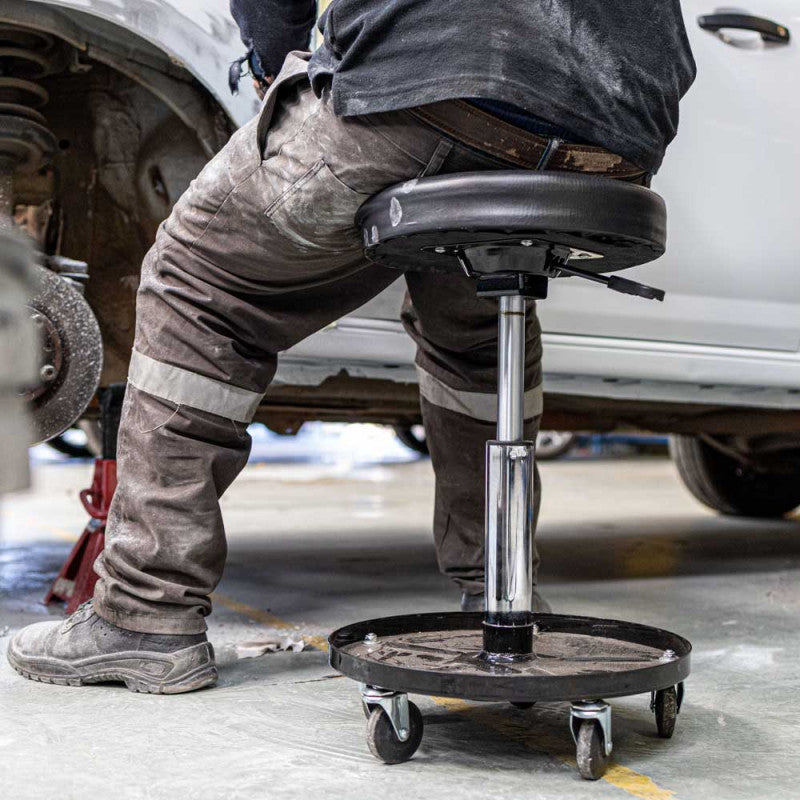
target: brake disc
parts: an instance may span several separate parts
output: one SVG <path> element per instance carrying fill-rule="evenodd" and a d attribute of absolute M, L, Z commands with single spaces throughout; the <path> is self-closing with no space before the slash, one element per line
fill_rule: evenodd
<path fill-rule="evenodd" d="M 45 441 L 61 433 L 77 421 L 84 412 L 99 386 L 103 358 L 102 339 L 98 323 L 91 308 L 79 290 L 69 281 L 38 265 L 35 269 L 35 292 L 28 304 L 33 322 L 40 331 L 39 384 L 28 389 L 26 395 L 29 400 L 34 432 L 34 444 Z"/>

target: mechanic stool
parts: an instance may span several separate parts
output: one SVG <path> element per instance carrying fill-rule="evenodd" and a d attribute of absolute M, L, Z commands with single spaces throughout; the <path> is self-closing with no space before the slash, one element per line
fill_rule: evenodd
<path fill-rule="evenodd" d="M 369 199 L 356 214 L 369 260 L 393 268 L 464 274 L 475 280 L 479 296 L 499 298 L 498 399 L 497 441 L 487 442 L 485 612 L 405 615 L 354 623 L 336 631 L 329 637 L 331 666 L 360 682 L 371 752 L 386 763 L 399 763 L 412 757 L 422 739 L 423 719 L 407 693 L 507 702 L 526 708 L 538 701 L 570 701 L 570 721 L 581 777 L 595 780 L 604 774 L 612 749 L 610 706 L 601 699 L 649 692 L 660 736 L 671 737 L 690 668 L 690 642 L 673 633 L 630 622 L 531 612 L 534 442 L 523 440 L 524 359 L 526 298 L 545 299 L 549 279 L 572 275 L 601 283 L 616 291 L 663 301 L 663 292 L 623 278 L 601 275 L 651 261 L 664 253 L 666 217 L 663 200 L 649 189 L 611 179 L 558 172 L 506 171 L 459 174 L 420 179 L 390 188 Z"/>
<path fill-rule="evenodd" d="M 101 457 L 95 460 L 93 478 L 90 488 L 81 491 L 79 497 L 90 519 L 60 570 L 44 599 L 45 605 L 63 600 L 66 604 L 66 613 L 71 614 L 84 602 L 92 597 L 98 576 L 93 569 L 94 562 L 104 549 L 107 516 L 117 483 L 116 459 L 117 455 L 117 441 L 125 384 L 114 384 L 99 391 L 102 448 Z"/>

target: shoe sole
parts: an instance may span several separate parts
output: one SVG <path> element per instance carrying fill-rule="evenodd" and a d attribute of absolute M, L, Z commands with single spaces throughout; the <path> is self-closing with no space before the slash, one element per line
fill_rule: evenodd
<path fill-rule="evenodd" d="M 164 695 L 185 693 L 212 686 L 218 682 L 218 672 L 213 662 L 202 664 L 196 668 L 167 682 L 150 681 L 139 673 L 122 669 L 104 671 L 100 668 L 96 668 L 89 674 L 80 674 L 80 668 L 58 659 L 47 658 L 37 659 L 43 666 L 52 668 L 53 672 L 40 672 L 23 665 L 20 660 L 10 647 L 6 656 L 13 669 L 24 678 L 41 683 L 65 686 L 81 686 L 105 683 L 122 683 L 132 692 Z M 138 653 L 130 656 L 141 662 L 143 654 Z M 213 655 L 210 645 L 203 644 L 195 647 L 208 648 Z M 63 674 L 71 671 L 73 675 Z"/>

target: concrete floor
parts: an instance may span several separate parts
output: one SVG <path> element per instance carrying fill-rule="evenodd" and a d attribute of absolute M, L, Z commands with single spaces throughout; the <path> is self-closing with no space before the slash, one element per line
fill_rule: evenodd
<path fill-rule="evenodd" d="M 581 782 L 571 762 L 574 754 L 565 705 L 545 704 L 523 712 L 505 706 L 416 698 L 426 720 L 424 744 L 412 762 L 388 768 L 369 755 L 356 685 L 332 673 L 321 650 L 243 658 L 242 642 L 263 641 L 278 631 L 320 638 L 337 625 L 374 615 L 456 608 L 457 593 L 437 574 L 429 530 L 433 479 L 428 461 L 265 463 L 250 465 L 223 501 L 231 552 L 210 623 L 210 635 L 220 657 L 220 683 L 215 689 L 177 697 L 137 696 L 120 687 L 59 688 L 21 680 L 0 657 L 0 796 L 10 800 L 88 798 L 336 798 L 625 798 L 648 800 L 800 798 L 800 728 L 794 695 L 800 682 L 800 523 L 722 519 L 699 507 L 682 488 L 665 458 L 557 462 L 543 466 L 545 497 L 540 531 L 541 587 L 556 610 L 628 619 L 676 630 L 694 642 L 694 669 L 674 739 L 658 740 L 646 695 L 614 701 L 614 763 L 602 782 Z M 38 603 L 84 521 L 75 495 L 88 482 L 89 466 L 49 464 L 36 467 L 34 492 L 5 499 L 0 540 L 0 656 L 18 626 L 62 614 Z"/>

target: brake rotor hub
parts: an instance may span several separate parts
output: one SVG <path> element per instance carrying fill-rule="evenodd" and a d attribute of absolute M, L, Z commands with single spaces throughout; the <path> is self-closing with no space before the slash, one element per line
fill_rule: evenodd
<path fill-rule="evenodd" d="M 71 282 L 42 267 L 35 267 L 36 291 L 29 303 L 32 319 L 40 333 L 39 383 L 25 392 L 32 412 L 35 443 L 46 441 L 69 427 L 83 414 L 99 385 L 103 356 L 101 333 L 93 312 L 81 293 Z"/>

